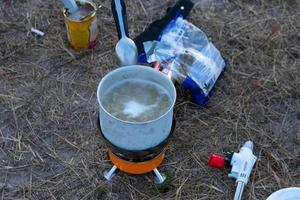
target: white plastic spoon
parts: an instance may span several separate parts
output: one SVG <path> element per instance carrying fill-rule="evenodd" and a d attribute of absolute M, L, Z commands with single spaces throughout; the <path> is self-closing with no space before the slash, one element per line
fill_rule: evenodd
<path fill-rule="evenodd" d="M 137 48 L 133 40 L 127 37 L 125 31 L 124 23 L 122 15 L 122 8 L 121 1 L 119 0 L 115 0 L 115 5 L 118 18 L 118 22 L 116 22 L 120 29 L 121 34 L 121 38 L 116 45 L 115 49 L 116 53 L 117 56 L 121 66 L 133 65 L 137 63 L 137 59 L 138 53 Z"/>

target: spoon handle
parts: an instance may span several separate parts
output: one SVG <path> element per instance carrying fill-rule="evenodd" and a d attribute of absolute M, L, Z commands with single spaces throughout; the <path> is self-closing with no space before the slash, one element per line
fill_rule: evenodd
<path fill-rule="evenodd" d="M 128 31 L 127 24 L 126 11 L 125 2 L 124 4 L 123 0 L 113 0 L 111 4 L 111 7 L 112 11 L 116 26 L 118 33 L 119 38 L 120 40 L 123 35 L 128 37 Z"/>
<path fill-rule="evenodd" d="M 68 11 L 69 13 L 73 13 L 77 11 L 78 9 L 78 7 L 75 1 L 76 0 L 62 0 L 63 3 L 65 8 L 69 10 Z"/>

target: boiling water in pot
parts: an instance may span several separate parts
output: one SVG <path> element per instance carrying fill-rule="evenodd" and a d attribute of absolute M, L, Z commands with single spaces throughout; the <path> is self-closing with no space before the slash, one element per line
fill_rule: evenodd
<path fill-rule="evenodd" d="M 171 101 L 167 91 L 164 88 L 157 84 L 149 81 L 137 80 L 127 80 L 119 83 L 113 86 L 105 93 L 105 97 L 103 103 L 103 107 L 111 114 L 117 118 L 125 121 L 132 122 L 143 122 L 153 120 L 159 117 L 168 111 L 171 105 Z"/>

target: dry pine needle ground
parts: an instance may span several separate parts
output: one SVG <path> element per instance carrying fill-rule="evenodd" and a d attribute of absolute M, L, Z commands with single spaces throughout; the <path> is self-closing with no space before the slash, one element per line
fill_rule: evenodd
<path fill-rule="evenodd" d="M 190 101 L 189 93 L 178 88 L 178 99 L 176 109 L 177 126 L 161 169 L 170 171 L 174 177 L 169 190 L 159 193 L 153 191 L 153 175 L 135 176 L 118 173 L 110 183 L 103 180 L 103 171 L 111 167 L 96 127 L 97 111 L 98 107 L 95 94 L 98 81 L 117 64 L 114 53 L 117 36 L 108 0 L 95 2 L 103 4 L 103 8 L 98 14 L 98 24 L 101 32 L 98 45 L 92 50 L 81 52 L 72 50 L 68 45 L 60 2 L 53 0 L 46 1 L 38 0 L 2 0 L 0 4 L 0 191 L 0 199 L 184 199 L 232 199 L 235 189 L 234 181 L 226 177 L 230 169 L 220 170 L 207 167 L 207 157 L 212 152 L 224 153 L 229 150 L 238 150 L 240 144 L 247 139 L 252 139 L 255 144 L 254 152 L 259 158 L 244 193 L 244 199 L 255 200 L 262 200 L 281 187 L 300 186 L 300 37 L 300 4 L 298 0 L 214 1 L 206 0 L 197 5 L 190 14 L 189 20 L 206 32 L 228 61 L 229 65 L 222 78 L 218 82 L 207 108 L 199 108 Z M 155 1 L 127 0 L 127 6 L 130 35 L 135 36 L 154 20 L 159 19 L 174 1 Z M 46 36 L 39 38 L 29 32 L 32 26 L 44 31 Z"/>

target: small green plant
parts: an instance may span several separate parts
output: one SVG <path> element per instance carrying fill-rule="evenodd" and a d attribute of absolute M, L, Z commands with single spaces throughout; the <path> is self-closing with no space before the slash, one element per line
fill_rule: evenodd
<path fill-rule="evenodd" d="M 171 171 L 169 170 L 163 170 L 162 172 L 165 174 L 166 178 L 166 180 L 162 183 L 161 184 L 157 183 L 152 186 L 154 191 L 154 195 L 158 195 L 158 194 L 167 192 L 171 190 L 174 186 L 173 185 L 173 181 L 174 177 Z"/>
<path fill-rule="evenodd" d="M 98 200 L 102 200 L 106 199 L 108 191 L 105 187 L 97 187 L 94 194 L 95 194 L 96 199 Z"/>

